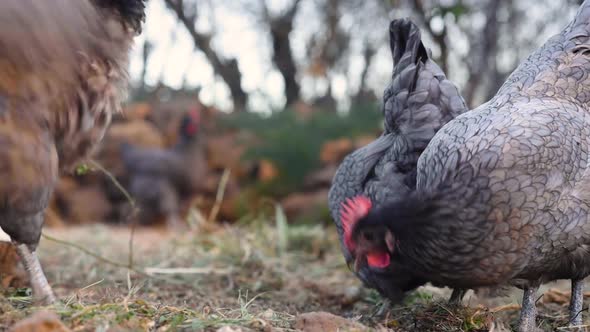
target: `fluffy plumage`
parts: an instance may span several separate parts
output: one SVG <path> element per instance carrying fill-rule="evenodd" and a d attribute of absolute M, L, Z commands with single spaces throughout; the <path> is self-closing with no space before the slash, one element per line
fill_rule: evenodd
<path fill-rule="evenodd" d="M 143 0 L 108 1 L 104 0 L 58 0 L 52 1 L 20 0 L 2 0 L 0 4 L 0 171 L 3 179 L 0 185 L 0 228 L 10 236 L 31 275 L 34 293 L 38 300 L 53 301 L 53 296 L 34 253 L 40 237 L 44 216 L 44 212 L 60 171 L 71 169 L 77 161 L 87 156 L 102 138 L 114 112 L 119 110 L 121 101 L 125 96 L 127 58 L 134 36 L 139 32 L 138 25 L 143 19 Z"/>

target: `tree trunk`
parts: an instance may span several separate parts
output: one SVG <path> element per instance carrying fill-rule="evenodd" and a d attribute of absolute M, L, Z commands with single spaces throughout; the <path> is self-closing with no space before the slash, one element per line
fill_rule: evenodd
<path fill-rule="evenodd" d="M 202 51 L 215 71 L 228 86 L 234 103 L 234 111 L 242 111 L 246 110 L 248 98 L 247 94 L 243 89 L 241 85 L 241 74 L 236 59 L 222 60 L 212 48 L 210 43 L 211 37 L 210 35 L 198 32 L 195 28 L 195 22 L 197 18 L 196 11 L 196 7 L 193 14 L 186 14 L 182 0 L 164 0 L 168 7 L 175 13 L 179 20 L 188 31 L 192 38 L 196 47 Z"/>
<path fill-rule="evenodd" d="M 263 7 L 265 18 L 268 22 L 273 49 L 272 61 L 282 76 L 285 84 L 284 91 L 286 99 L 286 108 L 300 99 L 300 86 L 296 78 L 297 69 L 290 45 L 290 40 L 289 36 L 293 28 L 293 21 L 298 11 L 300 0 L 295 0 L 292 5 L 285 13 L 278 17 L 274 18 L 271 17 L 265 3 L 263 3 Z"/>

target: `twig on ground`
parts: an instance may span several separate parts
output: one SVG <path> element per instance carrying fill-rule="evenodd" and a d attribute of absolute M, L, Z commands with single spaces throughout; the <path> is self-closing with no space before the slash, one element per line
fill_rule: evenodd
<path fill-rule="evenodd" d="M 70 296 L 67 300 L 64 305 L 66 307 L 70 305 L 74 299 L 78 298 L 79 299 L 80 298 L 79 294 L 83 291 L 99 284 L 103 282 L 105 280 L 103 279 L 102 279 L 98 281 L 79 289 L 75 290 L 75 293 Z"/>
<path fill-rule="evenodd" d="M 131 229 L 128 248 L 129 252 L 128 262 L 128 266 L 132 267 L 134 265 L 133 246 L 134 234 L 135 236 L 136 222 L 135 217 L 139 210 L 137 206 L 135 201 L 126 189 L 120 183 L 115 176 L 99 163 L 94 160 L 89 160 L 89 163 L 95 168 L 99 170 L 107 176 L 119 190 L 127 199 L 131 206 L 131 211 L 126 218 L 128 221 L 131 220 Z"/>
<path fill-rule="evenodd" d="M 123 187 L 113 174 L 96 161 L 94 160 L 89 160 L 88 162 L 95 168 L 99 170 L 105 174 L 125 196 L 132 206 L 134 209 L 136 206 L 135 201 L 131 196 L 127 190 Z"/>
<path fill-rule="evenodd" d="M 137 222 L 133 221 L 131 226 L 130 235 L 128 243 L 128 250 L 129 254 L 128 259 L 128 266 L 132 267 L 134 266 L 133 243 L 135 232 L 136 227 L 136 223 Z"/>
<path fill-rule="evenodd" d="M 581 329 L 584 329 L 585 332 L 585 328 L 590 327 L 590 325 L 586 325 L 588 324 L 584 325 L 569 326 L 559 327 L 555 328 L 559 331 L 581 331 Z"/>
<path fill-rule="evenodd" d="M 183 267 L 175 268 L 167 268 L 147 267 L 144 272 L 149 275 L 158 274 L 228 274 L 232 272 L 232 269 L 230 268 L 221 269 L 209 267 L 195 268 L 181 268 Z"/>
<path fill-rule="evenodd" d="M 211 210 L 207 220 L 209 224 L 210 223 L 216 220 L 218 214 L 224 197 L 225 191 L 231 172 L 230 168 L 225 168 L 222 175 L 217 189 L 215 201 L 213 208 Z"/>
<path fill-rule="evenodd" d="M 47 240 L 74 248 L 87 254 L 103 262 L 117 267 L 124 268 L 144 276 L 152 277 L 140 269 L 134 267 L 133 250 L 133 242 L 135 230 L 135 222 L 133 222 L 130 233 L 129 244 L 129 252 L 128 263 L 126 264 L 114 261 L 99 255 L 86 248 L 74 243 L 64 240 L 52 237 L 43 232 L 42 235 Z M 94 160 L 88 160 L 88 162 L 93 167 L 104 173 L 123 194 L 129 202 L 132 208 L 132 210 L 128 217 L 129 218 L 134 217 L 138 211 L 138 209 L 134 200 L 129 193 L 120 183 L 112 173 L 110 172 L 99 163 Z"/>
<path fill-rule="evenodd" d="M 517 304 L 506 304 L 508 305 L 503 305 L 489 309 L 491 313 L 495 313 L 503 311 L 508 311 L 519 310 L 521 309 L 521 305 Z"/>
<path fill-rule="evenodd" d="M 74 248 L 101 261 L 116 267 L 125 268 L 139 274 L 150 277 L 150 275 L 141 270 L 129 265 L 128 263 L 126 264 L 114 261 L 97 254 L 86 248 L 82 246 L 75 243 L 53 237 L 43 232 L 42 237 L 50 241 Z"/>

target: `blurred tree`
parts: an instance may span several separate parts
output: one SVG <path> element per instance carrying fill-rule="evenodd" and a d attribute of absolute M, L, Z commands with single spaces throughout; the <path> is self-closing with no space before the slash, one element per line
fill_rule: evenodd
<path fill-rule="evenodd" d="M 153 45 L 150 41 L 146 39 L 142 46 L 142 55 L 141 72 L 139 80 L 139 84 L 137 88 L 136 94 L 141 95 L 145 94 L 146 90 L 146 85 L 145 81 L 146 81 L 147 66 L 148 60 L 150 56 L 153 49 Z"/>
<path fill-rule="evenodd" d="M 242 87 L 242 77 L 236 58 L 226 59 L 222 59 L 211 45 L 212 34 L 197 31 L 195 26 L 198 16 L 199 1 L 169 0 L 165 0 L 166 5 L 175 13 L 178 19 L 187 30 L 193 40 L 196 47 L 203 52 L 205 56 L 213 68 L 216 74 L 218 74 L 228 86 L 234 103 L 234 111 L 245 111 L 248 98 L 247 94 Z"/>
<path fill-rule="evenodd" d="M 501 3 L 506 1 L 500 0 L 489 0 L 481 6 L 481 11 L 485 24 L 477 37 L 470 34 L 470 30 L 463 30 L 469 35 L 470 43 L 470 55 L 465 62 L 468 70 L 469 82 L 465 87 L 463 95 L 468 105 L 475 107 L 475 96 L 477 89 L 483 88 L 487 87 L 482 87 L 484 78 L 487 77 L 492 78 L 488 82 L 486 97 L 492 97 L 504 80 L 504 75 L 499 73 L 496 59 L 498 51 L 499 27 L 499 23 L 497 18 Z M 509 15 L 513 14 L 514 10 L 508 10 Z"/>
<path fill-rule="evenodd" d="M 387 84 L 391 67 L 388 45 L 388 22 L 393 18 L 409 17 L 419 25 L 435 60 L 453 81 L 459 85 L 468 104 L 473 107 L 492 97 L 509 74 L 532 49 L 563 26 L 579 5 L 580 0 L 557 2 L 550 0 L 386 0 L 285 0 L 280 2 L 267 0 L 242 0 L 238 1 L 216 1 L 214 6 L 233 9 L 235 14 L 248 17 L 252 29 L 260 33 L 263 42 L 247 52 L 256 52 L 261 60 L 271 65 L 262 69 L 266 77 L 273 72 L 280 74 L 283 81 L 282 93 L 285 107 L 291 106 L 301 99 L 320 108 L 333 110 L 337 105 L 347 107 L 374 101 Z M 205 33 L 195 28 L 199 6 L 214 4 L 209 0 L 164 0 L 190 34 L 196 48 L 203 52 L 215 72 L 228 85 L 236 110 L 245 110 L 249 94 L 258 96 L 263 99 L 274 98 L 261 86 L 250 88 L 247 93 L 242 87 L 242 75 L 236 58 L 224 60 L 211 45 L 214 32 Z"/>
<path fill-rule="evenodd" d="M 324 94 L 316 97 L 311 103 L 323 109 L 333 110 L 337 104 L 332 94 L 332 84 L 330 72 L 336 70 L 338 65 L 346 56 L 349 49 L 351 36 L 349 32 L 344 30 L 340 25 L 342 0 L 326 0 L 317 4 L 320 15 L 320 19 L 325 25 L 325 30 L 323 34 L 314 34 L 309 41 L 307 48 L 307 56 L 311 62 L 308 71 L 313 77 L 326 79 L 327 87 Z"/>
<path fill-rule="evenodd" d="M 556 2 L 551 0 L 527 1 L 495 0 L 398 0 L 389 2 L 394 9 L 394 16 L 399 17 L 401 12 L 415 20 L 432 43 L 427 46 L 433 48 L 434 57 L 451 79 L 463 87 L 462 92 L 467 103 L 472 108 L 491 98 L 520 61 L 542 42 L 565 25 L 579 5 L 579 0 L 570 0 L 563 2 Z M 402 8 L 408 8 L 408 13 L 403 12 Z"/>
<path fill-rule="evenodd" d="M 365 64 L 360 76 L 360 80 L 359 87 L 356 93 L 353 94 L 351 102 L 354 105 L 361 105 L 377 100 L 375 92 L 370 89 L 367 84 L 367 78 L 371 64 L 377 51 L 375 47 L 371 45 L 365 45 L 363 53 L 363 59 Z"/>
<path fill-rule="evenodd" d="M 284 80 L 284 91 L 286 98 L 286 107 L 288 107 L 300 99 L 300 86 L 297 79 L 297 70 L 291 47 L 290 39 L 290 35 L 293 29 L 293 22 L 298 10 L 301 0 L 295 0 L 282 14 L 275 16 L 271 15 L 265 0 L 260 0 L 263 11 L 263 16 L 270 32 L 272 45 L 272 59 L 274 64 L 281 74 Z"/>

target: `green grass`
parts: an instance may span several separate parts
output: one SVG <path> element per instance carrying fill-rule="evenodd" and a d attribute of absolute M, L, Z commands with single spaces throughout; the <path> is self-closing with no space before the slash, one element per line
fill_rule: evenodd
<path fill-rule="evenodd" d="M 195 231 L 173 234 L 153 229 L 138 229 L 133 241 L 134 269 L 145 272 L 147 267 L 163 272 L 178 268 L 186 269 L 173 274 L 157 274 L 150 277 L 102 262 L 73 248 L 45 240 L 40 245 L 40 256 L 49 279 L 61 302 L 51 307 L 67 326 L 78 331 L 214 331 L 225 326 L 241 327 L 243 331 L 293 331 L 298 314 L 315 311 L 324 311 L 362 322 L 368 330 L 413 331 L 488 331 L 492 323 L 503 320 L 507 326 L 516 322 L 518 311 L 512 310 L 495 314 L 473 302 L 469 307 L 450 307 L 427 288 L 411 293 L 402 304 L 385 311 L 384 317 L 375 315 L 384 300 L 374 291 L 365 289 L 348 269 L 341 256 L 334 229 L 311 225 L 288 225 L 278 209 L 274 224 L 264 220 L 231 226 L 220 226 L 217 230 L 206 232 Z M 52 236 L 77 243 L 111 260 L 123 263 L 128 261 L 129 229 L 101 226 L 83 227 L 48 231 Z M 0 300 L 0 331 L 5 329 L 39 309 L 31 306 L 29 289 L 6 289 Z M 565 325 L 566 305 L 539 303 L 540 325 L 548 329 Z"/>
<path fill-rule="evenodd" d="M 326 301 L 306 288 L 324 288 L 308 277 L 333 279 L 351 286 L 358 283 L 348 271 L 339 253 L 330 248 L 337 240 L 320 227 L 297 226 L 292 228 L 284 224 L 280 231 L 269 223 L 227 228 L 205 234 L 194 233 L 179 235 L 144 229 L 138 230 L 134 240 L 134 252 L 135 268 L 156 267 L 164 270 L 177 267 L 201 269 L 203 272 L 146 277 L 99 261 L 73 248 L 43 240 L 40 253 L 47 275 L 62 303 L 50 308 L 58 313 L 66 325 L 85 331 L 103 330 L 117 326 L 125 329 L 138 330 L 161 328 L 172 330 L 214 330 L 226 324 L 254 328 L 266 325 L 290 330 L 295 313 L 311 309 L 338 309 L 335 295 Z M 123 263 L 127 262 L 128 230 L 110 228 L 103 226 L 89 226 L 81 228 L 49 231 L 54 237 L 75 242 L 111 260 Z M 0 329 L 5 328 L 37 309 L 30 307 L 30 292 L 26 289 L 7 289 L 0 309 Z M 306 284 L 300 288 L 307 293 L 293 301 L 292 295 L 300 283 Z M 324 258 L 317 257 L 321 251 Z M 331 286 L 334 291 L 339 288 Z"/>

